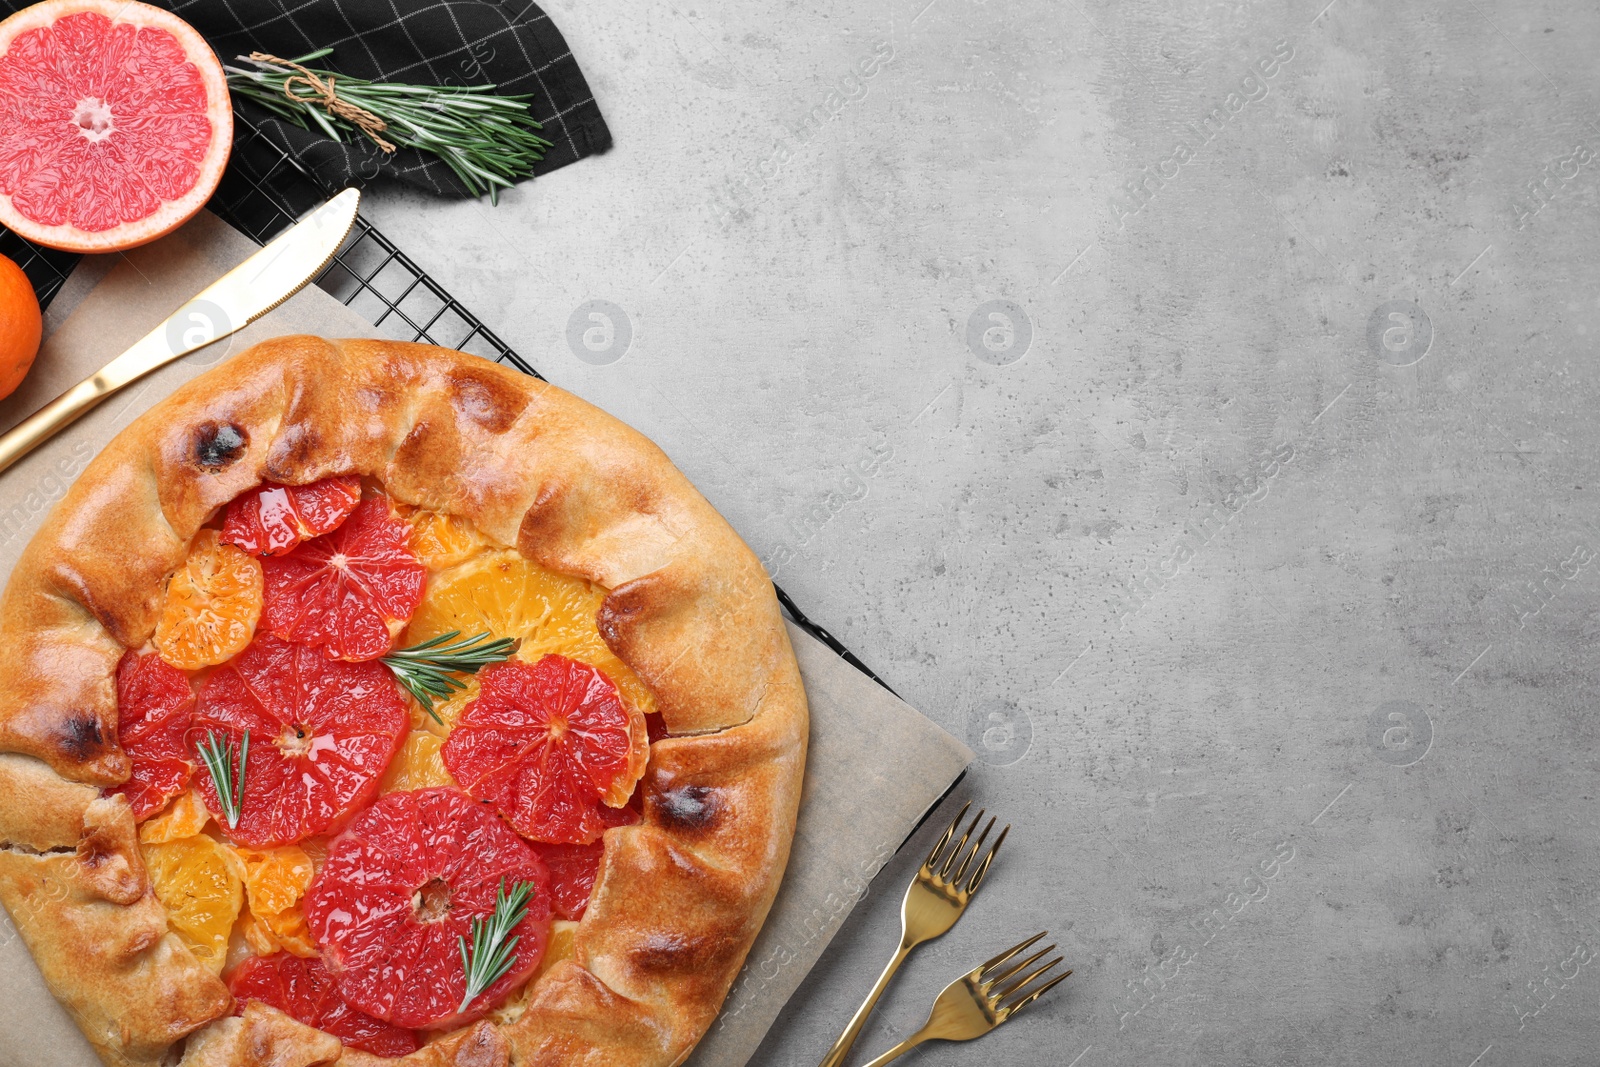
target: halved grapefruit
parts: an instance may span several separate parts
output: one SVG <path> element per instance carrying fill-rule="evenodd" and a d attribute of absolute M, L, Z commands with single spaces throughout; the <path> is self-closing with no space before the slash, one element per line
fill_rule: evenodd
<path fill-rule="evenodd" d="M 217 187 L 232 148 L 232 112 L 225 76 L 218 59 L 198 32 L 173 14 L 133 0 L 46 0 L 0 21 L 0 177 L 0 224 L 39 244 L 68 251 L 93 253 L 118 251 L 149 242 L 175 229 L 202 207 Z"/>

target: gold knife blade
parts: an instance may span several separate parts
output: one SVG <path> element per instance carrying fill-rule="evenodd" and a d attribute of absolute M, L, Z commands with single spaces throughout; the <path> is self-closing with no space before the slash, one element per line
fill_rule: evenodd
<path fill-rule="evenodd" d="M 0 472 L 6 469 L 116 391 L 152 371 L 240 329 L 281 305 L 319 274 L 342 246 L 356 219 L 361 194 L 353 187 L 337 194 L 176 310 L 173 314 L 95 374 L 75 386 L 0 437 Z"/>

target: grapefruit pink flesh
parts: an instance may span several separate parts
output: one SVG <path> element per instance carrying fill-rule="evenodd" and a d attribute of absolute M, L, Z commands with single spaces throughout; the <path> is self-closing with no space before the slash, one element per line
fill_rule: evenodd
<path fill-rule="evenodd" d="M 170 232 L 202 207 L 217 186 L 231 150 L 232 114 L 224 72 L 212 50 L 192 27 L 167 11 L 129 0 L 45 0 L 0 22 L 0 160 L 0 224 L 41 245 L 77 252 L 111 252 L 142 244 Z"/>
<path fill-rule="evenodd" d="M 128 796 L 136 822 L 143 820 L 164 807 L 169 799 L 188 788 L 192 772 L 185 741 L 195 700 L 188 677 L 153 653 L 143 654 L 130 650 L 123 655 L 116 672 L 119 742 L 130 759 L 131 771 L 129 781 L 111 791 Z"/>
<path fill-rule="evenodd" d="M 251 733 L 238 826 L 229 828 L 209 770 L 197 774 L 202 795 L 224 833 L 237 843 L 259 848 L 286 845 L 336 828 L 374 795 L 410 724 L 405 702 L 388 669 L 378 663 L 349 663 L 331 660 L 317 649 L 288 644 L 268 634 L 260 634 L 244 652 L 211 674 L 200 694 L 189 739 L 194 747 L 215 730 L 239 749 L 246 729 Z"/>
<path fill-rule="evenodd" d="M 551 876 L 539 856 L 491 811 L 454 787 L 438 787 L 385 795 L 352 821 L 347 831 L 332 843 L 328 858 L 306 898 L 306 919 L 345 1000 L 370 1015 L 412 1029 L 449 1029 L 475 1019 L 497 1005 L 538 967 L 550 936 Z M 534 885 L 525 915 L 513 930 L 516 939 L 509 970 L 471 1001 L 465 1013 L 456 1012 L 466 992 L 466 975 L 458 939 L 470 939 L 473 919 L 490 920 L 502 880 L 508 895 L 520 881 Z"/>
<path fill-rule="evenodd" d="M 319 959 L 303 959 L 283 952 L 250 958 L 243 961 L 228 980 L 229 990 L 236 999 L 236 1013 L 242 1013 L 246 1001 L 255 1000 L 277 1008 L 301 1022 L 339 1038 L 344 1045 L 384 1057 L 402 1057 L 416 1050 L 419 1044 L 413 1032 L 374 1018 L 350 1006 L 339 993 L 333 979 Z"/>
<path fill-rule="evenodd" d="M 623 779 L 627 795 L 645 767 L 634 760 L 633 721 L 611 679 L 593 666 L 550 653 L 534 664 L 512 659 L 480 670 L 479 697 L 467 706 L 442 749 L 443 762 L 452 775 L 473 797 L 491 802 L 522 835 L 534 841 L 555 844 L 589 844 L 617 823 L 618 811 L 600 802 Z"/>
<path fill-rule="evenodd" d="M 428 573 L 409 549 L 410 526 L 395 516 L 389 498 L 380 496 L 363 500 L 336 530 L 300 545 L 285 555 L 263 557 L 264 587 L 262 626 L 285 640 L 322 648 L 328 656 L 355 661 L 377 659 L 392 650 L 395 634 L 412 615 L 423 595 Z"/>
<path fill-rule="evenodd" d="M 221 539 L 256 556 L 285 554 L 306 539 L 331 532 L 347 518 L 360 501 L 361 485 L 358 475 L 340 475 L 301 486 L 290 486 L 268 483 L 234 499 L 227 508 Z"/>

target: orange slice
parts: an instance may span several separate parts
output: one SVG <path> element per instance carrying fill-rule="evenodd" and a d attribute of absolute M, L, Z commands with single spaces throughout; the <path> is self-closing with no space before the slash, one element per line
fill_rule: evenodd
<path fill-rule="evenodd" d="M 227 848 L 230 867 L 244 885 L 249 916 L 242 933 L 257 955 L 265 955 L 282 948 L 297 956 L 308 957 L 317 955 L 317 949 L 306 925 L 300 902 L 313 880 L 314 866 L 311 857 L 304 849 L 292 845 L 271 849 Z"/>
<path fill-rule="evenodd" d="M 409 646 L 455 629 L 465 637 L 487 632 L 496 637 L 521 638 L 518 658 L 534 663 L 551 652 L 589 664 L 603 672 L 617 687 L 625 700 L 643 714 L 655 711 L 655 696 L 628 666 L 611 651 L 598 632 L 596 618 L 607 590 L 584 579 L 548 571 L 512 549 L 492 550 L 432 577 L 401 643 Z M 449 724 L 476 695 L 475 679 L 467 691 L 438 706 L 441 717 Z"/>
<path fill-rule="evenodd" d="M 178 668 L 191 671 L 225 662 L 246 647 L 253 637 L 263 603 L 263 571 L 259 561 L 235 546 L 221 543 L 217 531 L 204 528 L 196 538 L 183 567 L 175 573 L 168 584 L 165 605 L 157 623 L 153 644 L 163 660 Z"/>
<path fill-rule="evenodd" d="M 404 505 L 397 505 L 398 514 L 411 526 L 410 547 L 413 553 L 424 566 L 433 571 L 439 571 L 463 562 L 482 551 L 489 545 L 489 540 L 467 521 L 447 513 Z"/>
<path fill-rule="evenodd" d="M 164 843 L 140 846 L 156 897 L 167 908 L 169 925 L 201 963 L 220 975 L 226 958 L 229 937 L 242 908 L 242 880 L 236 876 L 226 849 L 214 839 L 200 835 Z"/>
<path fill-rule="evenodd" d="M 163 844 L 201 834 L 210 818 L 210 813 L 199 794 L 192 788 L 176 797 L 166 809 L 140 826 L 139 839 L 144 844 Z"/>
<path fill-rule="evenodd" d="M 440 754 L 442 739 L 436 734 L 422 730 L 413 729 L 401 746 L 380 785 L 380 793 L 415 790 L 434 786 L 455 785 L 455 781 L 446 768 Z"/>

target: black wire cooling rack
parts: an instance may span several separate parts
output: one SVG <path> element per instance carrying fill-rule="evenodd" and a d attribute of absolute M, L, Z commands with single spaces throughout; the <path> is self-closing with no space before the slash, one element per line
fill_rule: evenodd
<path fill-rule="evenodd" d="M 365 218 L 357 216 L 350 239 L 314 283 L 351 308 L 392 339 L 433 344 L 481 356 L 543 380 L 542 376 Z M 327 189 L 308 171 L 243 117 L 235 114 L 235 145 L 226 171 L 208 208 L 262 245 L 338 190 Z M 19 264 L 30 279 L 42 306 L 48 305 L 82 257 L 36 246 L 0 225 L 0 252 Z M 827 630 L 807 617 L 781 587 L 775 586 L 779 602 L 795 623 L 889 692 L 895 692 Z"/>

